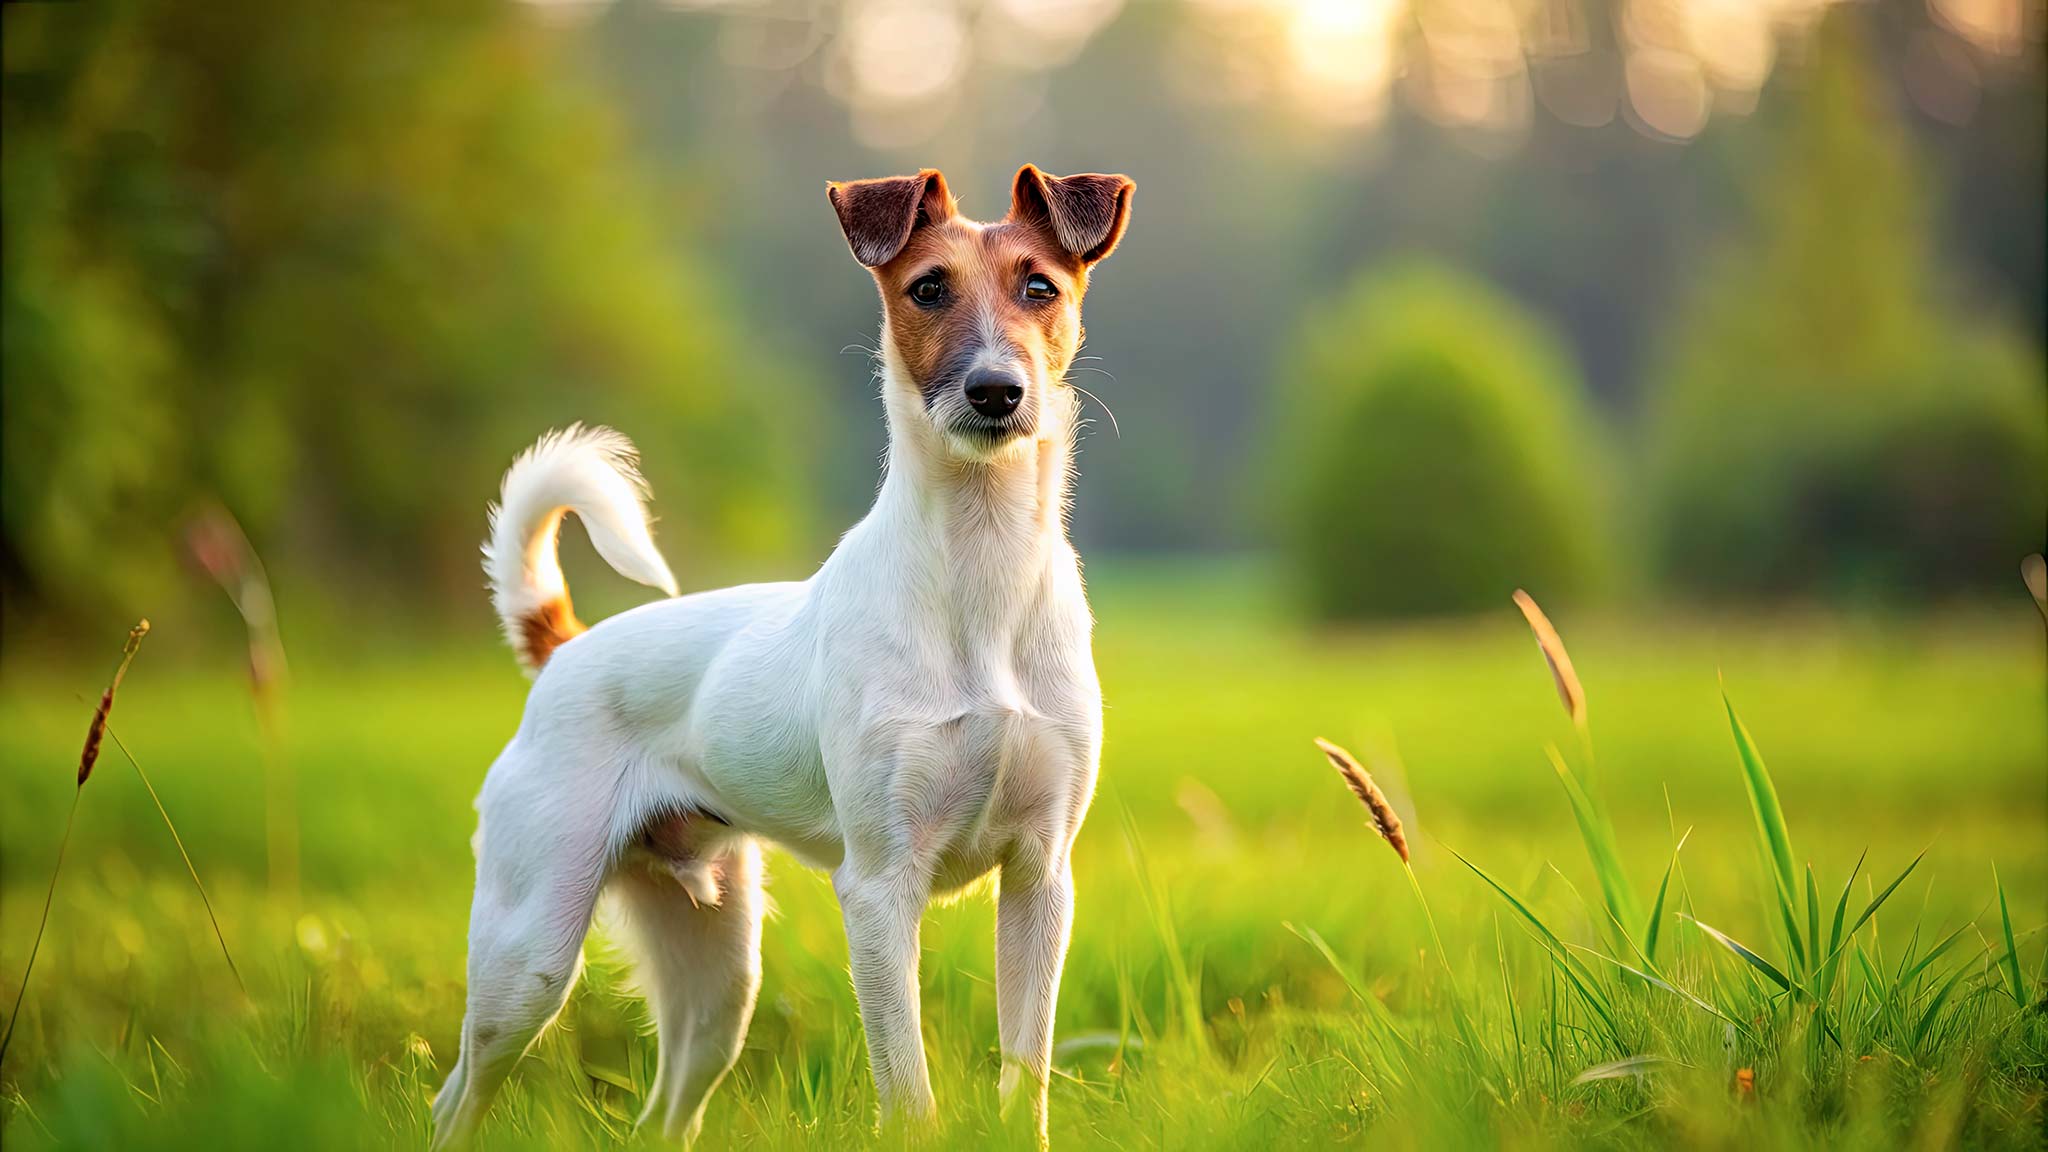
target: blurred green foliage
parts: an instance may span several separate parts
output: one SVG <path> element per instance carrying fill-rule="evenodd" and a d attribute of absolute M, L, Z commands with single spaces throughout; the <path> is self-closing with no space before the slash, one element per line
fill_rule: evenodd
<path fill-rule="evenodd" d="M 579 420 L 617 424 L 644 447 L 665 549 L 691 587 L 777 572 L 867 507 L 882 429 L 863 358 L 836 354 L 874 340 L 875 299 L 819 196 L 822 181 L 941 165 L 975 215 L 1000 215 L 1016 163 L 1130 172 L 1146 190 L 1135 228 L 1089 296 L 1088 384 L 1121 419 L 1096 423 L 1072 525 L 1083 553 L 1246 551 L 1287 536 L 1320 613 L 1409 615 L 1493 603 L 1516 582 L 1565 606 L 1584 574 L 1655 568 L 1670 590 L 1753 598 L 1872 591 L 1899 600 L 2009 585 L 2014 556 L 2039 546 L 2048 452 L 2038 334 L 1978 316 L 2040 316 L 2041 65 L 2035 57 L 1974 56 L 1916 2 L 1834 10 L 1818 39 L 1790 36 L 1750 115 L 1721 115 L 1691 144 L 1539 114 L 1523 133 L 1481 138 L 1432 120 L 1401 96 L 1379 126 L 1318 127 L 1284 102 L 1214 103 L 1174 82 L 1209 20 L 1204 5 L 1130 5 L 1064 65 L 964 70 L 943 130 L 896 145 L 869 141 L 836 82 L 846 7 L 830 1 L 799 17 L 742 4 L 687 11 L 651 0 L 560 7 L 477 0 L 325 7 L 235 0 L 194 13 L 158 0 L 7 6 L 0 62 L 0 407 L 0 593 L 10 621 L 175 620 L 177 525 L 194 504 L 216 497 L 240 518 L 276 577 L 289 623 L 364 617 L 486 621 L 474 565 L 484 503 L 509 457 L 546 427 Z M 1360 336 L 1340 376 L 1404 355 L 1409 408 L 1373 454 L 1334 447 L 1356 398 L 1402 388 L 1272 379 L 1310 367 L 1302 315 L 1405 252 L 1421 252 L 1512 297 L 1525 319 L 1443 321 L 1436 367 L 1405 333 L 1384 356 Z M 1644 433 L 1619 468 L 1642 540 L 1606 550 L 1593 426 L 1575 396 L 1581 369 L 1605 423 Z M 1973 103 L 1932 116 L 1911 67 L 1930 42 L 1962 55 Z M 588 550 L 570 546 L 571 581 L 600 616 L 613 583 L 581 580 Z M 1276 463 L 1289 495 L 1279 532 L 1243 512 L 1270 512 Z M 1700 252 L 1731 229 L 1743 242 L 1701 274 Z M 1251 429 L 1285 427 L 1278 461 L 1255 450 Z M 975 29 L 1007 9 L 946 0 Z M 1445 396 L 1415 382 L 1440 370 L 1462 380 Z M 1527 378 L 1572 380 L 1562 403 Z M 1548 418 L 1564 445 L 1532 450 Z M 1595 0 L 1593 27 L 1620 12 Z"/>
<path fill-rule="evenodd" d="M 0 323 L 4 323 L 4 579 L 12 608 L 27 600 L 61 612 L 158 609 L 171 583 L 176 523 L 195 500 L 218 496 L 242 517 L 257 545 L 323 570 L 340 595 L 380 576 L 401 576 L 427 594 L 474 594 L 483 500 L 513 452 L 549 425 L 576 419 L 612 423 L 638 438 L 657 489 L 688 494 L 688 516 L 664 523 L 670 555 L 686 560 L 705 544 L 742 556 L 783 551 L 800 532 L 799 461 L 783 406 L 802 381 L 752 347 L 674 239 L 660 194 L 633 167 L 609 106 L 562 63 L 563 46 L 513 6 L 474 0 L 415 5 L 125 2 L 11 7 L 6 14 Z"/>
<path fill-rule="evenodd" d="M 1941 270 L 1931 258 L 1927 214 L 1905 130 L 1885 105 L 1855 23 L 1831 18 L 1819 38 L 1809 83 L 1760 178 L 1757 227 L 1746 245 L 1728 254 L 1679 318 L 1661 387 L 1654 388 L 1649 448 L 1657 563 L 1671 585 L 1707 594 L 1761 596 L 1819 594 L 1908 599 L 2006 586 L 2018 556 L 2038 548 L 2048 502 L 2048 399 L 2040 356 L 2024 335 L 1943 299 Z"/>
<path fill-rule="evenodd" d="M 1409 616 L 1497 608 L 1519 584 L 1558 604 L 1585 600 L 1610 584 L 1599 435 L 1572 360 L 1539 323 L 1481 282 L 1433 265 L 1412 264 L 1365 276 L 1302 327 L 1298 358 L 1280 371 L 1289 393 L 1277 463 L 1284 494 L 1285 544 L 1300 594 L 1323 617 Z"/>

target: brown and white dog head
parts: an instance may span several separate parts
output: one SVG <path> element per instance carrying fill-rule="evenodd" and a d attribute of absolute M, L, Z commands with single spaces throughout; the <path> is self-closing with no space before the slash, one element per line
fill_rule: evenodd
<path fill-rule="evenodd" d="M 830 184 L 829 196 L 853 255 L 876 279 L 883 304 L 882 353 L 891 419 L 917 412 L 955 456 L 989 460 L 1012 444 L 1064 432 L 1075 406 L 1069 398 L 1054 398 L 1084 337 L 1080 311 L 1091 267 L 1115 248 L 1128 222 L 1134 183 L 1124 176 L 1095 174 L 1054 177 L 1026 164 L 1016 175 L 1009 213 L 999 222 L 984 225 L 961 216 L 940 172 Z"/>

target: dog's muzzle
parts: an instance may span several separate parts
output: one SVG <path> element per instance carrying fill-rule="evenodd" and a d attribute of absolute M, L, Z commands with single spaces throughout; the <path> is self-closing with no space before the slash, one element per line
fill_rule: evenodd
<path fill-rule="evenodd" d="M 966 350 L 922 387 L 924 403 L 935 424 L 969 451 L 977 452 L 996 448 L 1035 432 L 1038 414 L 1036 398 L 1025 374 L 1011 357 L 995 355 L 983 347 Z"/>

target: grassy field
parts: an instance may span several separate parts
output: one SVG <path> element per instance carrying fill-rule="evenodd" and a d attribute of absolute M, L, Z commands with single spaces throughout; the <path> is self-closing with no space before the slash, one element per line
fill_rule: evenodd
<path fill-rule="evenodd" d="M 1254 584 L 1152 574 L 1098 580 L 1098 656 L 1109 704 L 1103 787 L 1078 850 L 1079 914 L 1060 1004 L 1053 1144 L 1119 1148 L 1806 1144 L 2039 1147 L 2048 1111 L 2048 1020 L 2039 1008 L 2048 900 L 2048 696 L 2040 622 L 2027 602 L 1933 619 L 1559 617 L 1584 684 L 1619 864 L 1647 909 L 1680 839 L 1652 981 L 1595 956 L 1649 966 L 1601 922 L 1601 886 L 1544 745 L 1591 769 L 1516 612 L 1450 625 L 1327 635 L 1284 624 Z M 184 869 L 135 772 L 110 745 L 90 783 L 0 1091 L 6 1148 L 350 1148 L 422 1145 L 429 1095 L 455 1056 L 470 869 L 471 796 L 519 713 L 525 684 L 480 624 L 469 640 L 326 663 L 315 646 L 296 646 L 284 734 L 298 789 L 304 894 L 292 904 L 267 893 L 262 748 L 240 667 L 145 646 L 113 722 L 176 818 L 249 986 L 237 991 Z M 837 1148 L 869 1140 L 874 1104 L 828 881 L 777 859 L 761 1003 L 741 1062 L 710 1107 L 706 1147 Z M 70 799 L 80 739 L 121 633 L 110 626 L 106 660 L 62 662 L 12 652 L 0 673 L 0 995 L 13 1002 Z M 654 1046 L 600 929 L 572 1005 L 523 1066 L 485 1131 L 489 1147 L 607 1147 L 626 1141 Z M 979 896 L 930 913 L 924 940 L 925 1024 L 948 1147 L 998 1147 L 991 907 Z M 1813 926 L 1781 923 L 1721 693 L 1722 680 L 1775 778 L 1799 871 L 1817 875 Z M 1360 751 L 1407 819 L 1415 887 L 1311 743 L 1322 735 Z M 1928 856 L 1860 931 L 1829 930 L 1838 900 L 1851 919 L 1925 848 Z M 1788 994 L 1685 916 L 1739 938 L 1803 989 Z M 1788 955 L 1790 935 L 1840 941 L 1838 972 Z M 1555 946 L 1454 852 L 1492 875 L 1560 939 Z M 2019 947 L 2008 963 L 1994 864 Z"/>

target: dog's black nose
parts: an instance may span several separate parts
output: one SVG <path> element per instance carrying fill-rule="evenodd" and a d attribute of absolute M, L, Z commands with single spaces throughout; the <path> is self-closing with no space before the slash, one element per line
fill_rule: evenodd
<path fill-rule="evenodd" d="M 1025 390 L 1015 376 L 998 370 L 979 369 L 970 373 L 965 382 L 965 395 L 972 408 L 981 415 L 993 419 L 1001 419 L 1015 412 L 1022 400 Z"/>

